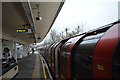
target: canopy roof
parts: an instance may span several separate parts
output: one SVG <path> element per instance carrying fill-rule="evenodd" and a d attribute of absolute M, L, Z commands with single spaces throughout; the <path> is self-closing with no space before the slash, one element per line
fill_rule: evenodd
<path fill-rule="evenodd" d="M 29 44 L 37 42 L 41 42 L 44 38 L 50 29 L 59 13 L 63 5 L 63 2 L 3 2 L 2 5 L 2 38 L 4 39 L 11 40 L 21 43 L 25 44 Z M 17 29 L 27 29 L 31 30 L 31 33 L 17 33 Z M 42 17 L 42 20 L 36 20 L 36 17 L 38 17 L 38 13 L 39 11 L 40 15 L 39 16 Z M 39 9 L 40 10 L 38 11 L 38 9 L 36 5 L 39 5 Z"/>

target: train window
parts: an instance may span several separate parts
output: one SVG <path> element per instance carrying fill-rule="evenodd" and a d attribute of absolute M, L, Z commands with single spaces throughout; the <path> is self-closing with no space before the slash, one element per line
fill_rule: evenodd
<path fill-rule="evenodd" d="M 88 36 L 83 39 L 84 40 L 92 39 L 101 37 L 104 33 L 98 33 L 100 34 Z"/>
<path fill-rule="evenodd" d="M 83 79 L 87 78 L 87 79 L 92 77 L 92 58 L 94 49 L 96 44 L 100 38 L 103 34 L 104 33 L 100 33 L 100 34 L 88 36 L 84 38 L 82 42 L 79 44 L 78 45 L 76 49 L 75 56 L 74 61 L 75 59 L 74 68 L 74 78 L 77 79 Z"/>
<path fill-rule="evenodd" d="M 64 76 L 66 76 L 66 55 L 67 49 L 70 44 L 69 42 L 67 43 L 62 47 L 61 52 L 62 56 L 61 57 L 61 62 L 60 69 L 61 67 L 60 71 L 61 69 L 60 73 Z"/>

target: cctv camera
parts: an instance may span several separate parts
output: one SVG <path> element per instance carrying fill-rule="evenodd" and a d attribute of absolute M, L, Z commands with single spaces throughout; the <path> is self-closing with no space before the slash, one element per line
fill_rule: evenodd
<path fill-rule="evenodd" d="M 42 20 L 42 17 L 36 17 L 36 20 Z"/>

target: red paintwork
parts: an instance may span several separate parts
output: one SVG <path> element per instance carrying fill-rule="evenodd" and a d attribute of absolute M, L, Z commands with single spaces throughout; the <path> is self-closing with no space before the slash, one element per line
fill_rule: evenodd
<path fill-rule="evenodd" d="M 52 61 L 51 71 L 52 69 L 52 74 L 56 73 L 54 71 L 54 63 Z"/>
<path fill-rule="evenodd" d="M 118 41 L 118 25 L 115 25 L 108 30 L 107 31 L 99 41 L 97 45 L 96 46 L 94 53 L 93 62 L 93 78 L 98 78 L 96 79 L 101 78 L 112 78 L 112 58 L 116 45 Z M 97 69 L 97 65 L 100 65 L 104 67 L 104 70 Z"/>
<path fill-rule="evenodd" d="M 78 36 L 78 37 L 73 38 L 69 40 L 68 41 L 68 42 L 71 41 L 71 44 L 68 46 L 66 56 L 66 79 L 69 80 L 70 80 L 71 76 L 71 53 L 72 49 L 75 44 L 81 37 L 82 36 Z"/>
<path fill-rule="evenodd" d="M 67 50 L 66 59 L 66 78 L 71 78 L 71 54 L 70 54 L 74 45 L 74 43 L 72 44 L 70 44 Z"/>

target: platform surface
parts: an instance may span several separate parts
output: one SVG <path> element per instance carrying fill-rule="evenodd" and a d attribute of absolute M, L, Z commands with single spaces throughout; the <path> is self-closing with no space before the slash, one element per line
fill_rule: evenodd
<path fill-rule="evenodd" d="M 20 79 L 25 80 L 43 80 L 43 71 L 42 67 L 41 60 L 38 54 L 29 54 L 28 56 L 23 58 L 20 60 L 18 60 L 19 71 L 18 75 L 17 75 L 11 80 L 22 80 Z"/>

